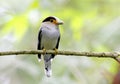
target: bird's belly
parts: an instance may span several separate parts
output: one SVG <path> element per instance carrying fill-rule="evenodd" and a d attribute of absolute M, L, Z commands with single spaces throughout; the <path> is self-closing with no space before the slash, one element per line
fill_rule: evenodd
<path fill-rule="evenodd" d="M 52 40 L 48 40 L 48 39 L 44 41 L 43 45 L 45 49 L 54 49 L 56 45 L 57 41 L 56 43 L 56 39 L 55 41 Z"/>
<path fill-rule="evenodd" d="M 57 34 L 56 36 L 50 35 L 45 35 L 44 37 L 43 35 L 42 44 L 42 45 L 44 48 L 49 50 L 50 49 L 54 49 L 56 47 L 57 41 L 59 36 Z"/>

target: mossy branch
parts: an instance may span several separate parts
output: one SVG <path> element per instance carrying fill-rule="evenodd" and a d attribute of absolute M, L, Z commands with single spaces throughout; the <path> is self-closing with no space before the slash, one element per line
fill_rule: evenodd
<path fill-rule="evenodd" d="M 84 52 L 70 51 L 62 51 L 58 50 L 57 55 L 73 56 L 81 56 L 94 57 L 101 57 L 108 58 L 112 58 L 119 62 L 120 64 L 120 61 L 118 57 L 120 56 L 120 52 Z M 22 51 L 8 51 L 0 52 L 0 56 L 13 55 L 29 54 L 44 54 L 45 52 L 42 51 L 44 50 L 26 50 Z M 54 54 L 57 53 L 53 50 L 46 50 L 46 55 L 47 54 Z"/>

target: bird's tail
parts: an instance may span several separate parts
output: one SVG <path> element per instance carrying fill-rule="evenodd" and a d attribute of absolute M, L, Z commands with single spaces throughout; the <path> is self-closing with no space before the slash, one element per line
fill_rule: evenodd
<path fill-rule="evenodd" d="M 45 68 L 45 73 L 47 77 L 50 77 L 52 75 L 51 64 L 51 55 L 50 54 L 46 54 L 45 56 L 44 54 L 44 58 Z"/>

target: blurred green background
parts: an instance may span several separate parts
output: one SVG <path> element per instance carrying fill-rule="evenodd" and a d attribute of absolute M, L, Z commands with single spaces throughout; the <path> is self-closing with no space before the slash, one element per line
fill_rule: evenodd
<path fill-rule="evenodd" d="M 85 51 L 95 51 L 99 52 L 108 51 L 112 52 L 120 50 L 120 0 L 0 0 L 0 51 L 15 50 L 36 50 L 37 46 L 37 38 L 41 21 L 48 16 L 54 15 L 58 17 L 64 21 L 64 25 L 60 26 L 61 36 L 61 40 L 59 50 Z M 52 64 L 53 74 L 51 78 L 47 78 L 44 73 L 44 68 L 43 61 L 39 63 L 36 55 L 27 55 L 17 56 L 13 55 L 13 56 L 0 57 L 0 84 L 111 84 L 114 78 L 115 74 L 117 74 L 119 69 L 119 64 L 115 60 L 108 58 L 95 58 L 68 56 L 70 57 L 64 56 L 56 56 Z"/>

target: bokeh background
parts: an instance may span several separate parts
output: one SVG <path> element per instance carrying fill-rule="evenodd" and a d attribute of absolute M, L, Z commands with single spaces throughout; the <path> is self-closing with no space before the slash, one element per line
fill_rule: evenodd
<path fill-rule="evenodd" d="M 41 21 L 48 16 L 54 15 L 58 17 L 64 21 L 64 25 L 60 26 L 61 36 L 61 40 L 59 50 L 83 51 L 93 51 L 102 52 L 106 51 L 113 52 L 120 50 L 120 0 L 0 0 L 0 51 L 17 50 L 36 50 L 37 46 L 37 38 Z M 120 70 L 119 65 L 115 60 L 108 58 L 96 58 L 65 56 L 56 56 L 52 64 L 53 74 L 51 78 L 47 78 L 44 73 L 44 66 L 43 61 L 39 63 L 36 55 L 23 55 L 17 56 L 13 55 L 9 56 L 0 57 L 0 84 L 109 84 L 113 83 L 114 77 Z"/>

